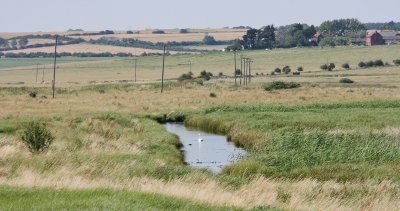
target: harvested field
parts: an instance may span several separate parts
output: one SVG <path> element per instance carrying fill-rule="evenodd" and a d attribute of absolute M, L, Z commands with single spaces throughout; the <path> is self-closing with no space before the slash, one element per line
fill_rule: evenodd
<path fill-rule="evenodd" d="M 80 43 L 82 44 L 65 45 L 61 46 L 58 47 L 58 52 L 76 53 L 81 52 L 100 53 L 109 52 L 114 54 L 119 53 L 131 53 L 134 55 L 140 55 L 144 53 L 162 53 L 162 50 L 145 49 L 141 48 L 121 47 L 116 46 L 100 45 L 96 45 L 84 43 Z M 9 51 L 6 52 L 18 53 L 22 52 L 27 53 L 38 52 L 53 53 L 54 51 L 54 46 L 49 46 L 51 47 L 33 48 L 19 50 Z M 175 54 L 178 52 L 172 51 L 170 51 L 171 54 Z"/>

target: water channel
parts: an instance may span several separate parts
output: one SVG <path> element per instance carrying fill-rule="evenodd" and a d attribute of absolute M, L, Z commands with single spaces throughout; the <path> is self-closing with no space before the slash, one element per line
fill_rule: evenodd
<path fill-rule="evenodd" d="M 178 135 L 183 146 L 183 150 L 185 155 L 185 161 L 190 165 L 197 168 L 205 168 L 215 173 L 220 173 L 225 166 L 230 165 L 237 162 L 245 156 L 246 156 L 246 152 L 244 149 L 236 147 L 233 143 L 228 141 L 226 136 L 207 133 L 186 128 L 183 123 L 166 123 L 165 126 L 168 132 Z"/>

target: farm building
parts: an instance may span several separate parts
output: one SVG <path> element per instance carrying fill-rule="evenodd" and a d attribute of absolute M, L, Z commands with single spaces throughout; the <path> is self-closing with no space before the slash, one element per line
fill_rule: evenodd
<path fill-rule="evenodd" d="M 379 45 L 383 45 L 385 44 L 385 40 L 384 40 L 382 35 L 377 31 L 373 31 L 375 32 L 369 32 L 366 37 L 366 45 L 370 46 Z"/>
<path fill-rule="evenodd" d="M 400 42 L 400 32 L 392 31 L 383 31 L 379 32 L 382 36 L 385 41 L 385 44 L 390 44 L 398 42 Z"/>

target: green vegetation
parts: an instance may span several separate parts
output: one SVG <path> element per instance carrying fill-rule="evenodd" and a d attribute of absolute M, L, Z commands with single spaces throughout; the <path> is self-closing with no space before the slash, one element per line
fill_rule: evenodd
<path fill-rule="evenodd" d="M 208 109 L 202 114 L 190 116 L 185 122 L 189 126 L 200 128 L 209 131 L 227 134 L 234 143 L 244 146 L 251 153 L 247 159 L 224 170 L 224 174 L 232 176 L 245 178 L 252 175 L 261 174 L 268 177 L 301 178 L 315 178 L 321 180 L 329 180 L 334 179 L 340 181 L 375 179 L 381 180 L 386 179 L 400 181 L 400 177 L 395 173 L 400 167 L 397 162 L 400 157 L 398 141 L 398 134 L 387 132 L 385 128 L 400 126 L 400 122 L 398 118 L 400 105 L 400 101 L 378 101 L 374 102 L 326 104 L 316 104 L 304 106 L 219 106 Z"/>
<path fill-rule="evenodd" d="M 286 83 L 288 82 L 279 81 L 275 81 L 269 84 L 264 85 L 264 89 L 267 91 L 277 90 L 286 89 L 290 89 L 299 88 L 301 85 L 297 83 L 292 82 Z"/>
<path fill-rule="evenodd" d="M 1 209 L 6 210 L 237 210 L 232 207 L 215 207 L 208 205 L 192 202 L 188 200 L 177 199 L 172 197 L 163 196 L 158 194 L 142 193 L 119 190 L 98 189 L 96 190 L 58 190 L 38 188 L 17 188 L 0 186 L 0 199 Z"/>
<path fill-rule="evenodd" d="M 354 83 L 354 81 L 350 79 L 346 78 L 342 78 L 342 80 L 341 78 L 339 82 L 342 83 Z"/>
<path fill-rule="evenodd" d="M 29 122 L 24 125 L 23 130 L 20 137 L 21 141 L 27 146 L 30 152 L 34 153 L 38 153 L 42 152 L 48 148 L 53 141 L 54 137 L 51 132 L 47 129 L 46 125 L 42 122 L 36 121 L 31 121 L 33 122 Z"/>

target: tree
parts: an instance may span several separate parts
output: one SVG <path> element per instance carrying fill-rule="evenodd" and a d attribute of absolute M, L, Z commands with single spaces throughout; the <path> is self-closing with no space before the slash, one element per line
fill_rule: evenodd
<path fill-rule="evenodd" d="M 203 39 L 203 43 L 206 45 L 215 45 L 217 43 L 214 37 L 209 35 L 205 35 L 205 37 Z"/>
<path fill-rule="evenodd" d="M 328 36 L 342 36 L 348 33 L 349 32 L 354 32 L 363 30 L 367 30 L 366 29 L 365 25 L 361 23 L 358 19 L 337 19 L 339 20 L 326 21 L 322 23 L 319 27 L 319 31 Z"/>
<path fill-rule="evenodd" d="M 226 50 L 229 51 L 237 51 L 242 50 L 243 42 L 243 41 L 239 39 L 235 39 L 233 42 L 233 44 L 227 47 Z"/>
<path fill-rule="evenodd" d="M 25 47 L 28 43 L 28 39 L 26 37 L 22 37 L 19 41 L 18 44 L 19 42 L 20 47 Z"/>
<path fill-rule="evenodd" d="M 180 29 L 179 33 L 183 34 L 188 33 L 189 33 L 188 29 Z"/>
<path fill-rule="evenodd" d="M 14 38 L 11 42 L 11 46 L 13 49 L 17 49 L 17 42 Z"/>
<path fill-rule="evenodd" d="M 5 39 L 1 37 L 0 38 L 0 46 L 2 46 L 7 47 L 8 45 L 8 41 Z"/>

